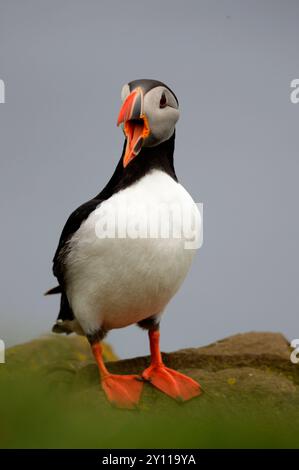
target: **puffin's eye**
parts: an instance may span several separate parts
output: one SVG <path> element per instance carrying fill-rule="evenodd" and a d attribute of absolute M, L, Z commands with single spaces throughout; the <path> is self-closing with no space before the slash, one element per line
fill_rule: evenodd
<path fill-rule="evenodd" d="M 167 99 L 164 91 L 161 96 L 160 103 L 160 108 L 165 108 L 167 105 Z"/>

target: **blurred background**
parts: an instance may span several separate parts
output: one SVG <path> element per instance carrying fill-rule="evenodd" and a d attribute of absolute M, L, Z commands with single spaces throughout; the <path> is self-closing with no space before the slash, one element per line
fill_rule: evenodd
<path fill-rule="evenodd" d="M 62 228 L 69 214 L 79 205 L 99 192 L 110 177 L 121 154 L 123 134 L 116 126 L 122 84 L 137 78 L 154 78 L 163 81 L 174 90 L 180 101 L 181 117 L 177 127 L 175 162 L 178 178 L 195 200 L 204 204 L 204 243 L 182 288 L 169 305 L 162 323 L 162 349 L 167 351 L 202 345 L 235 333 L 253 330 L 280 331 L 291 339 L 299 336 L 298 314 L 299 240 L 298 199 L 299 195 L 298 174 L 299 169 L 298 140 L 299 106 L 290 102 L 290 81 L 299 77 L 299 5 L 297 1 L 163 0 L 98 1 L 94 0 L 0 0 L 0 77 L 6 84 L 6 103 L 0 105 L 0 189 L 1 219 L 0 242 L 1 257 L 0 336 L 9 346 L 50 331 L 58 311 L 58 296 L 44 298 L 42 292 L 57 284 L 51 273 L 52 260 Z M 119 356 L 126 357 L 148 353 L 146 334 L 133 326 L 128 328 L 111 332 L 108 339 Z"/>

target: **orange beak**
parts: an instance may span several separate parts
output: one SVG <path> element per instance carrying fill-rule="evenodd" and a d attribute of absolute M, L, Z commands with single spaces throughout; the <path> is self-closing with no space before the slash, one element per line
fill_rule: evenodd
<path fill-rule="evenodd" d="M 129 94 L 122 105 L 117 122 L 117 126 L 124 122 L 124 131 L 127 141 L 125 152 L 123 159 L 123 166 L 126 167 L 138 154 L 141 150 L 144 140 L 148 136 L 150 132 L 149 126 L 144 111 L 144 98 L 142 89 L 138 87 Z"/>

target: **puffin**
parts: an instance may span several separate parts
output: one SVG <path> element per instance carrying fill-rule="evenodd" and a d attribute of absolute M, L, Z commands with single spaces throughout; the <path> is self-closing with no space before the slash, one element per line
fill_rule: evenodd
<path fill-rule="evenodd" d="M 148 382 L 165 394 L 182 403 L 201 395 L 201 385 L 191 378 L 166 366 L 163 361 L 160 349 L 160 321 L 167 305 L 182 284 L 189 270 L 197 248 L 187 246 L 194 235 L 194 226 L 197 220 L 197 236 L 200 230 L 200 214 L 197 206 L 190 195 L 179 182 L 174 167 L 175 129 L 179 116 L 179 104 L 175 93 L 164 83 L 151 79 L 137 79 L 124 85 L 121 92 L 122 102 L 117 122 L 122 127 L 125 139 L 121 157 L 111 178 L 102 191 L 72 212 L 62 231 L 53 261 L 53 273 L 59 285 L 47 291 L 46 295 L 57 294 L 61 295 L 59 315 L 52 329 L 56 333 L 75 333 L 86 336 L 98 367 L 101 386 L 109 402 L 116 407 L 130 409 L 138 407 L 144 383 Z M 141 374 L 123 375 L 111 374 L 104 363 L 101 342 L 110 330 L 124 327 L 135 324 L 148 332 L 150 352 L 150 364 Z"/>

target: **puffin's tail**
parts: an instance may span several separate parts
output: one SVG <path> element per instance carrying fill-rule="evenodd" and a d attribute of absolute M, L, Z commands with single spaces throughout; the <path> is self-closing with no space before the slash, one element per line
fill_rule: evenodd
<path fill-rule="evenodd" d="M 68 335 L 72 333 L 76 333 L 76 334 L 81 336 L 85 336 L 85 334 L 77 320 L 65 320 L 57 319 L 57 320 L 53 327 L 52 328 L 52 332 L 55 333 L 59 334 L 63 334 L 63 333 Z"/>
<path fill-rule="evenodd" d="M 53 288 L 52 288 L 44 293 L 45 297 L 46 295 L 61 294 L 62 292 L 62 290 L 60 285 L 57 286 Z"/>

